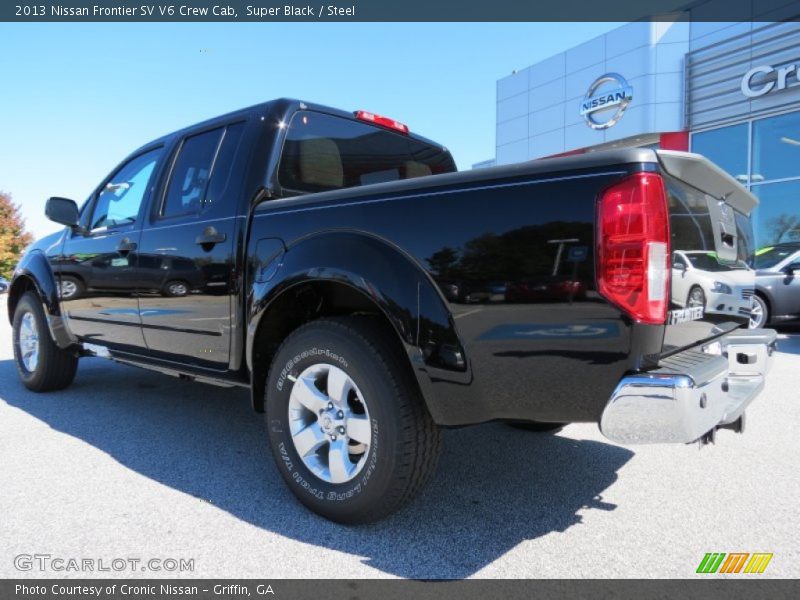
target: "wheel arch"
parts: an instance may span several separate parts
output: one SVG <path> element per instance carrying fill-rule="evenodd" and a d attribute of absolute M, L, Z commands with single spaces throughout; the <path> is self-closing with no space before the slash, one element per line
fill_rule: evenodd
<path fill-rule="evenodd" d="M 26 254 L 17 266 L 8 291 L 8 319 L 13 323 L 14 312 L 19 301 L 23 294 L 29 291 L 34 291 L 38 296 L 44 307 L 46 314 L 51 337 L 60 348 L 66 348 L 74 344 L 75 340 L 68 328 L 62 314 L 58 296 L 58 288 L 54 274 L 46 257 L 41 251 L 34 250 Z"/>
<path fill-rule="evenodd" d="M 22 294 L 30 290 L 34 290 L 40 298 L 46 309 L 48 316 L 60 316 L 60 308 L 58 300 L 58 290 L 55 277 L 47 259 L 41 251 L 34 250 L 25 255 L 16 268 L 8 292 L 9 319 L 13 319 L 13 313 Z"/>
<path fill-rule="evenodd" d="M 763 325 L 768 325 L 772 316 L 774 303 L 772 298 L 770 294 L 766 291 L 760 288 L 756 288 L 755 293 L 756 296 L 763 300 L 766 305 L 767 311 L 767 318 Z"/>
<path fill-rule="evenodd" d="M 280 343 L 299 326 L 320 317 L 350 314 L 369 315 L 386 328 L 396 349 L 404 354 L 430 410 L 435 401 L 426 365 L 438 366 L 442 362 L 441 349 L 457 347 L 451 354 L 459 356 L 462 362 L 455 370 L 466 371 L 462 347 L 446 302 L 435 284 L 413 259 L 397 247 L 370 235 L 352 232 L 328 232 L 304 239 L 255 266 L 247 309 L 248 319 L 245 355 L 250 372 L 252 401 L 255 411 L 263 410 L 264 386 L 269 366 Z"/>

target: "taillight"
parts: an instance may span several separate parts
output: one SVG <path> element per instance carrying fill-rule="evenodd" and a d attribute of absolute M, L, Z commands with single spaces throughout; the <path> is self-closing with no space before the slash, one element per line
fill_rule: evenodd
<path fill-rule="evenodd" d="M 354 113 L 357 119 L 368 122 L 401 132 L 401 133 L 408 134 L 409 130 L 408 126 L 390 118 L 361 110 Z"/>
<path fill-rule="evenodd" d="M 670 276 L 669 263 L 669 234 L 667 198 L 662 178 L 657 173 L 641 172 L 628 177 L 604 191 L 599 201 L 597 231 L 597 269 L 598 291 L 605 298 L 626 312 L 636 321 L 651 324 L 665 324 L 669 297 Z"/>

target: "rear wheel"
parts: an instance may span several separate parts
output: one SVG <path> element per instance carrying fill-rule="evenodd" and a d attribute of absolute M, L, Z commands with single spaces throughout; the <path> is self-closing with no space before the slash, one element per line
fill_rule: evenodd
<path fill-rule="evenodd" d="M 22 382 L 27 388 L 37 392 L 51 391 L 62 389 L 71 384 L 75 377 L 78 361 L 77 355 L 73 351 L 60 349 L 50 336 L 42 304 L 34 292 L 26 292 L 21 298 L 15 310 L 13 322 L 13 348 L 17 370 Z"/>
<path fill-rule="evenodd" d="M 378 520 L 398 510 L 412 499 L 434 473 L 440 446 L 440 434 L 425 407 L 419 390 L 400 353 L 389 344 L 383 327 L 372 319 L 345 317 L 318 320 L 299 328 L 286 339 L 276 354 L 269 375 L 265 402 L 267 427 L 271 448 L 281 474 L 296 497 L 310 509 L 327 518 L 342 523 L 363 523 Z"/>
<path fill-rule="evenodd" d="M 189 292 L 189 287 L 187 283 L 183 281 L 179 280 L 171 280 L 165 284 L 164 289 L 164 294 L 171 297 L 179 297 L 186 296 Z"/>
<path fill-rule="evenodd" d="M 769 321 L 769 307 L 765 299 L 755 293 L 752 298 L 751 315 L 749 325 L 750 328 L 761 328 L 766 326 Z"/>

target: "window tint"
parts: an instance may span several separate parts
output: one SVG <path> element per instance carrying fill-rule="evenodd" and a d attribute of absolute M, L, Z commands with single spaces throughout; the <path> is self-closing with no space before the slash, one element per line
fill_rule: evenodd
<path fill-rule="evenodd" d="M 771 247 L 769 246 L 759 250 L 754 261 L 755 268 L 765 269 L 774 267 L 775 266 L 800 250 L 799 246 L 785 246 Z"/>
<path fill-rule="evenodd" d="M 90 229 L 96 229 L 134 223 L 137 219 L 142 202 L 146 195 L 151 177 L 163 149 L 157 149 L 138 156 L 127 163 L 114 174 L 100 193 L 94 206 L 90 223 Z"/>
<path fill-rule="evenodd" d="M 316 192 L 456 171 L 451 155 L 445 150 L 382 128 L 338 117 L 302 110 L 293 116 L 288 131 L 279 168 L 279 181 L 284 188 L 304 192 Z"/>
<path fill-rule="evenodd" d="M 194 213 L 199 211 L 203 202 L 218 146 L 224 130 L 221 128 L 186 138 L 182 145 L 174 165 L 166 195 L 160 215 L 164 217 L 170 217 Z"/>
<path fill-rule="evenodd" d="M 206 208 L 212 207 L 217 203 L 223 201 L 233 174 L 234 161 L 244 129 L 245 122 L 241 122 L 229 126 L 226 128 L 222 144 L 214 163 L 212 176 L 205 196 Z M 231 202 L 230 213 L 236 209 Z"/>

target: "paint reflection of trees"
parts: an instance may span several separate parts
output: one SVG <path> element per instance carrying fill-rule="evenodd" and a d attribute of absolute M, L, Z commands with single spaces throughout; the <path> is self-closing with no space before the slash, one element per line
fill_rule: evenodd
<path fill-rule="evenodd" d="M 574 238 L 580 240 L 573 245 L 588 246 L 588 258 L 581 263 L 580 275 L 587 276 L 587 265 L 593 264 L 592 233 L 592 223 L 555 221 L 541 225 L 526 226 L 502 234 L 486 233 L 467 241 L 461 249 L 445 246 L 426 259 L 435 277 L 441 280 L 495 281 L 519 281 L 532 277 L 548 275 L 552 273 L 558 245 L 547 242 L 554 240 Z"/>
<path fill-rule="evenodd" d="M 785 213 L 766 219 L 763 230 L 767 233 L 763 242 L 769 244 L 776 244 L 784 242 L 797 241 L 800 237 L 800 216 L 789 214 Z"/>

